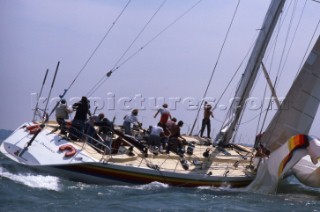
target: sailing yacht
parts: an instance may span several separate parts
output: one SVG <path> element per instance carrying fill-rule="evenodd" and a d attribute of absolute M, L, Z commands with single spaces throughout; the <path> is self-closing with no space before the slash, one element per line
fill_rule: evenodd
<path fill-rule="evenodd" d="M 231 106 L 227 118 L 213 142 L 209 139 L 192 136 L 182 135 L 187 143 L 182 153 L 171 151 L 165 154 L 151 150 L 146 141 L 149 134 L 147 130 L 137 129 L 132 136 L 126 135 L 121 127 L 115 126 L 114 130 L 104 138 L 98 140 L 85 134 L 81 140 L 73 140 L 60 133 L 57 122 L 45 118 L 41 121 L 33 121 L 24 123 L 15 130 L 1 145 L 0 150 L 5 156 L 19 164 L 73 180 L 99 184 L 143 184 L 155 181 L 171 185 L 192 187 L 197 186 L 218 186 L 241 187 L 249 185 L 253 188 L 264 187 L 263 183 L 268 181 L 261 176 L 267 172 L 272 177 L 274 185 L 291 170 L 306 184 L 314 186 L 320 186 L 315 180 L 308 180 L 308 175 L 317 178 L 316 166 L 308 166 L 310 171 L 298 172 L 307 168 L 307 160 L 304 156 L 311 155 L 311 163 L 315 164 L 320 155 L 318 154 L 320 147 L 318 139 L 307 135 L 319 106 L 320 94 L 320 38 L 316 43 L 314 47 L 284 101 L 290 103 L 289 109 L 278 111 L 260 140 L 261 147 L 271 152 L 271 154 L 255 154 L 254 149 L 235 144 L 231 142 L 245 108 L 245 103 L 250 94 L 258 72 L 261 67 L 265 52 L 284 6 L 286 0 L 273 0 L 271 3 L 240 83 Z M 295 170 L 295 166 L 303 156 L 305 164 L 297 164 L 303 168 Z M 93 139 L 94 143 L 88 142 Z"/>

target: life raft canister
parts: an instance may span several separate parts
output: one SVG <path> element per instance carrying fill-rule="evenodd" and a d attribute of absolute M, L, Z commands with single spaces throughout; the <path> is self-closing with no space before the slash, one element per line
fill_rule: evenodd
<path fill-rule="evenodd" d="M 63 145 L 59 147 L 59 151 L 66 151 L 65 155 L 63 156 L 67 157 L 71 157 L 75 155 L 77 151 L 76 150 L 73 146 L 69 144 L 64 144 L 66 145 Z"/>
<path fill-rule="evenodd" d="M 39 129 L 40 131 L 40 127 L 41 128 L 39 124 L 35 124 L 37 125 L 32 125 L 25 128 L 29 131 L 30 134 L 35 134 Z"/>

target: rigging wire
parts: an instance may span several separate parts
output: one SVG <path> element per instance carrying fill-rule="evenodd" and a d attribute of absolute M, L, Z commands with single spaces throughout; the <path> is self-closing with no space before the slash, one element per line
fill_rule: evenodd
<path fill-rule="evenodd" d="M 279 39 L 278 39 L 280 34 L 281 28 L 282 30 L 282 26 L 284 23 L 284 21 L 288 13 L 288 10 L 285 10 L 286 12 L 284 16 L 283 13 L 281 13 L 280 18 L 279 24 L 277 24 L 277 30 L 276 30 L 277 32 L 275 33 L 275 37 L 272 42 L 274 42 L 270 45 L 268 46 L 273 46 L 272 50 L 271 50 L 266 54 L 266 56 L 267 54 L 266 59 L 268 59 L 271 53 L 270 71 L 271 70 L 272 70 L 274 60 L 277 44 Z M 291 3 L 291 1 L 289 6 L 290 8 Z"/>
<path fill-rule="evenodd" d="M 263 111 L 264 102 L 263 100 L 262 104 L 259 117 L 256 130 L 256 135 L 258 135 L 260 123 Z M 265 99 L 268 85 L 267 86 L 267 82 L 264 89 L 263 99 Z M 262 128 L 260 128 L 260 133 L 262 130 Z"/>
<path fill-rule="evenodd" d="M 230 23 L 225 37 L 222 45 L 219 52 L 218 57 L 213 69 L 210 77 L 209 80 L 208 84 L 203 95 L 203 97 L 198 109 L 196 117 L 190 132 L 190 135 L 192 135 L 193 130 L 197 121 L 201 108 L 202 105 L 205 97 L 206 97 L 208 90 L 212 81 L 213 77 L 214 74 L 219 61 L 226 42 L 230 32 L 230 30 L 232 26 L 240 4 L 241 0 L 238 0 L 238 2 L 234 12 Z"/>
<path fill-rule="evenodd" d="M 285 53 L 285 49 L 286 50 L 289 38 L 289 35 L 291 31 L 292 27 L 293 20 L 297 6 L 297 0 L 295 1 L 295 5 L 293 7 L 292 13 L 289 23 L 288 28 L 286 33 L 285 42 L 282 50 L 281 57 L 279 62 L 278 73 L 279 79 L 281 79 L 281 75 L 282 75 L 285 64 L 283 61 Z M 286 56 L 287 58 L 289 54 L 289 49 Z M 282 68 L 281 69 L 282 62 L 283 64 Z"/>
<path fill-rule="evenodd" d="M 248 123 L 246 122 L 241 122 L 243 123 L 238 123 L 235 130 L 234 130 L 235 132 L 233 136 L 233 139 L 235 139 L 235 137 L 240 126 L 240 124 Z M 276 38 L 278 38 L 281 26 L 283 23 L 282 21 L 280 25 L 279 23 L 278 31 L 275 41 L 279 40 Z M 256 81 L 255 80 L 253 87 L 253 88 L 257 85 Z M 282 13 L 281 12 L 280 17 L 282 17 Z M 241 116 L 242 118 L 244 114 L 242 114 Z M 261 117 L 261 114 L 257 115 Z M 260 123 L 260 118 L 258 120 Z M 256 117 L 252 119 L 252 120 L 256 118 L 257 116 Z M 291 4 L 292 3 L 290 3 L 289 8 Z M 261 112 L 265 112 L 263 111 L 261 110 Z M 261 72 L 257 73 L 260 74 L 260 73 Z M 241 117 L 240 120 L 242 119 Z M 275 48 L 274 49 L 275 51 Z M 270 100 L 271 102 L 271 99 Z"/>
<path fill-rule="evenodd" d="M 83 66 L 78 73 L 67 89 L 64 89 L 64 90 L 63 94 L 59 95 L 60 99 L 56 104 L 49 114 L 48 117 L 50 117 L 53 113 L 57 107 L 60 102 L 61 99 L 63 98 L 73 85 L 83 71 L 89 62 L 96 52 L 103 42 L 110 32 L 111 30 L 122 15 L 128 6 L 130 4 L 131 0 L 129 0 L 125 6 L 115 20 L 109 28 L 107 32 L 105 34 L 101 41 L 100 41 L 98 45 L 91 54 L 90 56 L 84 64 Z"/>
<path fill-rule="evenodd" d="M 232 82 L 237 74 L 244 63 L 246 59 L 249 55 L 253 48 L 255 41 L 253 41 L 251 46 L 248 50 L 246 54 L 241 62 L 233 75 L 225 88 L 222 93 L 219 97 L 217 102 L 214 106 L 213 109 L 215 109 L 220 102 L 222 98 L 226 92 Z"/>
<path fill-rule="evenodd" d="M 72 86 L 75 82 L 86 67 L 89 62 L 92 58 L 101 45 L 109 34 L 112 29 L 123 14 L 131 2 L 131 0 L 128 0 L 128 1 L 124 7 L 121 11 L 119 15 L 117 16 L 115 20 L 109 28 L 97 46 L 91 54 L 90 56 L 85 63 L 69 86 L 65 91 L 64 95 Z"/>
<path fill-rule="evenodd" d="M 319 20 L 314 31 L 312 36 L 309 42 L 308 46 L 306 50 L 303 58 L 301 62 L 300 67 L 297 71 L 296 74 L 295 78 L 297 78 L 298 73 L 299 73 L 303 66 L 303 61 L 305 61 L 304 57 L 305 58 L 308 51 L 310 49 L 311 43 L 314 38 L 317 31 L 319 27 L 320 22 L 320 18 Z M 266 144 L 268 144 L 270 140 L 271 139 L 269 139 Z M 305 6 L 305 4 L 303 9 L 304 11 Z M 275 121 L 278 122 L 278 121 L 279 120 Z M 300 21 L 299 22 L 300 24 Z"/>
<path fill-rule="evenodd" d="M 281 72 L 282 73 L 285 67 L 285 64 L 287 64 L 288 56 L 289 56 L 289 52 L 291 52 L 291 49 L 293 45 L 293 43 L 296 37 L 297 31 L 299 29 L 303 14 L 306 6 L 307 0 L 305 0 L 305 2 L 303 6 L 303 8 L 299 17 L 298 22 L 293 34 L 293 39 L 291 41 L 288 51 L 288 53 L 285 59 L 284 64 L 282 67 Z M 258 132 L 258 128 L 260 124 L 260 117 L 259 120 L 258 125 L 256 133 L 258 134 L 261 134 L 264 128 L 264 127 L 269 110 L 271 102 L 269 102 L 268 105 L 265 116 L 264 117 L 261 128 L 260 129 L 259 133 Z M 277 79 L 276 77 L 274 84 L 275 87 Z M 264 98 L 266 95 L 267 94 L 264 94 Z M 262 114 L 262 111 L 261 112 Z"/>
<path fill-rule="evenodd" d="M 303 65 L 303 63 L 305 60 L 307 53 L 310 48 L 312 41 L 314 38 L 317 31 L 319 27 L 320 22 L 320 18 L 317 24 L 313 34 L 309 42 L 308 46 L 306 50 L 302 61 L 301 62 L 300 67 L 297 71 L 296 76 L 296 78 Z"/>
<path fill-rule="evenodd" d="M 274 58 L 276 54 L 275 55 L 277 45 L 279 40 L 280 33 L 283 25 L 288 13 L 288 10 L 284 10 L 287 12 L 283 15 L 281 12 L 280 19 L 277 29 L 277 32 L 275 37 L 273 41 L 273 44 L 270 46 L 274 46 L 273 47 L 271 52 L 271 49 L 266 58 L 267 58 L 271 55 L 269 54 L 273 55 L 271 56 L 271 60 L 270 67 L 274 66 L 273 65 Z M 279 70 L 278 68 L 277 77 L 279 76 Z M 288 7 L 290 7 L 290 6 L 292 2 L 291 1 Z M 282 54 L 281 61 L 283 57 L 283 52 Z M 269 69 L 272 70 L 272 68 Z M 276 86 L 276 84 L 273 85 Z"/>
<path fill-rule="evenodd" d="M 272 103 L 272 96 L 271 96 L 268 103 L 267 109 L 263 110 L 262 106 L 260 112 L 256 131 L 256 135 L 262 134 L 262 132 L 266 123 L 266 119 Z M 288 51 L 281 71 L 280 72 L 280 68 L 282 63 L 284 53 L 286 48 L 287 42 L 285 42 L 285 47 L 284 45 L 283 49 L 277 75 L 273 86 L 276 87 L 277 83 L 277 80 L 285 66 L 292 44 L 293 40 L 291 43 Z M 273 48 L 272 53 L 271 66 L 272 68 L 272 64 L 273 58 L 275 56 L 276 44 L 277 43 L 280 32 L 281 26 L 283 25 L 285 18 L 286 17 L 288 13 L 286 13 L 282 21 L 279 25 L 277 34 L 274 40 Z M 297 0 L 295 0 L 295 4 L 290 21 L 290 23 L 288 27 L 289 28 L 287 32 L 286 41 L 287 41 L 289 33 L 291 29 L 292 22 L 296 7 L 297 7 Z M 264 99 L 263 104 L 264 105 L 266 95 L 267 87 L 267 82 L 264 90 L 263 101 Z M 259 132 L 259 127 L 262 115 L 265 111 L 265 114 Z M 297 31 L 297 27 L 294 34 L 294 40 Z M 258 140 L 259 141 L 255 140 L 255 145 L 259 145 L 256 142 L 261 142 Z M 291 3 L 291 1 L 289 5 L 288 7 L 290 7 Z"/>
<path fill-rule="evenodd" d="M 268 113 L 270 110 L 271 105 L 272 101 L 272 98 L 270 98 L 268 103 L 268 107 L 267 107 L 266 111 L 262 124 L 260 131 L 261 134 L 263 130 L 266 123 L 266 118 L 267 120 Z M 274 86 L 277 84 L 278 78 L 276 77 L 274 84 Z"/>
<path fill-rule="evenodd" d="M 58 61 L 54 75 L 53 79 L 49 92 L 45 108 L 44 109 L 43 119 L 46 118 L 44 117 L 48 115 L 47 114 L 46 112 L 48 104 L 50 100 L 51 92 L 53 88 L 56 78 L 60 63 L 60 61 Z M 49 116 L 48 117 L 49 119 Z"/>
<path fill-rule="evenodd" d="M 38 112 L 39 108 L 38 109 L 39 101 L 39 100 L 42 94 L 43 88 L 45 84 L 49 70 L 50 69 L 46 69 L 46 71 L 42 84 L 39 95 L 37 97 L 37 101 L 34 111 L 34 113 L 32 121 L 35 121 L 35 117 L 37 112 Z"/>
<path fill-rule="evenodd" d="M 269 109 L 271 106 L 272 101 L 272 97 L 271 96 L 266 110 L 262 111 L 262 109 L 261 108 L 260 115 L 256 131 L 256 135 L 257 134 L 261 134 L 266 123 L 266 119 L 270 110 Z M 270 53 L 272 52 L 272 57 L 270 66 L 271 68 L 274 60 L 275 52 L 278 40 L 279 35 L 280 33 L 280 29 L 281 29 L 284 22 L 285 18 L 288 13 L 287 12 L 279 25 L 278 30 L 276 36 L 274 40 L 272 51 L 270 51 Z M 273 86 L 276 87 L 278 78 L 279 76 L 279 71 L 281 64 L 282 63 L 280 61 L 278 72 L 274 83 Z M 292 42 L 291 41 L 290 47 L 287 54 L 284 64 L 282 68 L 283 69 L 288 57 L 292 44 Z M 263 103 L 264 105 L 266 95 L 267 87 L 267 83 L 266 85 L 263 97 Z M 259 127 L 261 119 L 262 113 L 265 112 L 264 118 L 262 122 L 262 124 L 259 131 Z M 293 13 L 291 17 L 290 26 L 289 28 L 292 28 L 291 27 L 293 16 L 295 9 L 293 9 Z M 297 27 L 294 34 L 294 38 L 295 36 L 297 31 Z M 294 8 L 296 8 L 297 0 L 295 5 Z M 281 57 L 281 61 L 282 61 L 283 57 Z M 267 56 L 268 59 L 269 55 L 269 53 Z M 290 4 L 288 7 L 290 7 L 291 3 Z M 284 49 L 283 52 L 284 54 Z"/>
<path fill-rule="evenodd" d="M 230 80 L 220 96 L 219 96 L 218 100 L 214 106 L 213 105 L 213 110 L 217 107 L 223 97 L 230 86 L 230 85 L 234 79 L 237 74 L 244 63 L 246 59 L 249 55 L 253 48 L 255 42 L 254 38 L 252 39 L 253 41 L 250 48 L 248 50 L 246 54 L 241 62 L 235 72 L 232 76 Z M 212 119 L 216 120 L 216 121 L 224 124 L 226 120 L 223 121 L 218 119 L 215 117 Z M 238 83 L 237 87 L 238 87 L 240 83 Z"/>
<path fill-rule="evenodd" d="M 147 27 L 158 13 L 165 4 L 167 1 L 168 0 L 164 0 L 157 10 L 156 11 L 152 16 L 150 19 L 138 34 L 127 49 L 126 50 L 118 60 L 111 70 L 115 69 L 115 67 L 117 67 L 120 62 L 131 48 L 132 46 L 145 30 Z"/>
<path fill-rule="evenodd" d="M 260 111 L 260 115 L 258 121 L 256 131 L 256 135 L 261 134 L 263 130 L 269 110 L 270 106 L 271 106 L 272 100 L 271 96 L 269 101 L 268 104 L 267 109 L 263 111 L 263 107 L 267 93 L 267 90 L 268 86 L 266 81 L 265 89 L 264 90 L 262 106 Z M 271 54 L 272 56 L 270 66 L 271 68 L 274 60 L 275 52 L 278 40 L 279 34 L 280 34 L 280 30 L 285 18 L 284 17 L 279 25 L 278 24 L 276 36 L 274 42 L 271 46 L 273 46 L 272 50 L 270 50 L 266 57 L 267 59 L 270 55 Z M 259 128 L 262 116 L 262 115 L 265 111 L 265 114 L 262 122 L 261 127 L 260 126 Z M 273 86 L 276 86 L 277 76 Z M 269 70 L 269 74 L 270 76 L 270 72 Z M 272 52 L 272 54 L 270 53 Z M 258 129 L 260 128 L 260 130 Z M 286 18 L 286 15 L 285 16 Z"/>
<path fill-rule="evenodd" d="M 237 125 L 237 121 L 239 124 L 239 119 L 240 121 L 243 116 L 243 114 L 241 111 L 244 111 L 242 110 L 238 113 L 235 113 L 235 118 L 231 117 L 231 124 L 230 122 L 231 127 L 234 127 Z M 256 83 L 256 80 L 252 80 L 254 81 L 251 81 L 251 88 L 249 87 L 250 83 L 244 86 L 243 91 L 243 92 L 247 97 L 251 92 L 252 85 L 256 86 L 252 83 Z M 224 142 L 226 139 L 231 139 L 234 134 L 235 129 L 232 129 L 228 131 L 227 137 L 225 136 L 223 136 Z M 257 74 L 261 72 L 258 72 L 259 64 L 254 64 L 257 65 L 258 65 L 256 71 L 256 72 L 251 73 L 249 76 L 249 80 L 250 80 L 254 79 L 252 77 L 256 78 Z M 281 17 L 283 9 L 282 6 L 285 6 L 283 5 L 282 4 L 281 9 L 279 7 L 276 14 Z M 241 103 L 237 104 L 245 107 L 246 99 L 242 98 L 240 101 L 240 102 Z M 278 25 L 275 21 L 274 24 L 273 28 L 277 25 Z M 263 49 L 264 52 L 267 49 Z M 284 4 L 285 2 L 286 1 L 282 2 Z M 279 18 L 278 16 L 277 20 Z M 259 59 L 262 60 L 262 58 Z M 230 111 L 232 109 L 231 107 Z M 230 127 L 228 128 L 229 130 L 230 128 Z M 272 21 L 271 23 L 273 23 Z M 267 47 L 266 45 L 265 47 Z M 222 135 L 222 132 L 221 133 Z"/>
<path fill-rule="evenodd" d="M 186 15 L 199 4 L 204 0 L 199 0 L 188 9 L 179 16 L 172 22 L 166 27 L 157 34 L 147 42 L 143 45 L 135 52 L 125 59 L 125 60 L 112 70 L 106 73 L 90 91 L 88 94 L 92 95 L 108 80 L 112 73 L 113 73 L 135 56 L 148 46 L 151 43 L 176 23 L 182 18 Z"/>
<path fill-rule="evenodd" d="M 108 77 L 112 76 L 111 75 L 114 71 L 120 62 L 131 48 L 133 45 L 138 39 L 146 29 L 147 27 L 151 22 L 160 10 L 165 4 L 167 1 L 168 0 L 164 0 L 158 8 L 151 17 L 140 31 L 136 36 L 129 46 L 128 47 L 120 57 L 116 63 L 114 65 L 112 69 L 108 72 L 107 72 L 106 76 Z M 104 79 L 105 75 L 103 75 L 99 81 L 91 88 L 87 95 L 87 96 L 91 96 L 97 89 L 100 85 L 102 82 L 102 85 L 105 81 Z"/>
<path fill-rule="evenodd" d="M 273 46 L 271 63 L 270 67 L 272 67 L 272 64 L 274 60 L 275 53 L 278 40 L 280 32 L 280 28 L 281 29 L 284 22 L 286 15 L 287 17 L 288 12 L 287 12 L 279 25 L 277 34 L 274 40 L 274 42 Z M 262 123 L 259 133 L 258 132 L 258 126 L 256 134 L 262 134 L 264 127 L 266 123 L 266 120 L 268 116 L 272 102 L 272 95 L 269 100 L 267 108 L 265 111 L 264 117 Z M 303 12 L 303 10 L 300 16 L 300 19 L 294 33 L 294 37 L 290 45 L 285 61 L 283 67 L 285 66 L 288 56 L 289 53 L 298 28 L 299 28 L 299 23 L 300 23 Z M 281 72 L 278 71 L 281 69 L 279 68 L 273 85 L 274 89 L 277 85 L 277 83 L 279 75 Z M 293 12 L 291 18 L 290 25 L 291 27 L 291 23 L 294 13 L 295 9 L 293 9 Z M 261 116 L 264 111 L 261 110 Z M 264 100 L 266 95 L 267 94 L 264 94 Z M 291 3 L 290 1 L 290 5 L 287 7 L 290 7 Z M 281 61 L 282 61 L 283 57 L 281 57 Z M 281 62 L 280 64 L 279 67 L 281 66 Z M 296 7 L 295 5 L 294 8 Z M 269 142 L 268 140 L 267 143 Z M 291 28 L 290 26 L 289 28 Z M 258 142 L 260 142 L 259 140 Z M 297 4 L 297 1 L 296 2 Z M 304 8 L 303 9 L 304 11 Z M 260 118 L 259 119 L 260 121 Z"/>
<path fill-rule="evenodd" d="M 308 46 L 305 52 L 304 56 L 300 65 L 300 67 L 297 72 L 295 78 L 296 78 L 299 72 L 302 68 L 303 64 L 303 61 L 305 61 L 304 57 L 305 58 L 308 51 L 309 48 L 310 50 L 310 47 L 311 43 L 314 38 L 315 35 L 318 30 L 320 22 L 320 18 L 316 26 L 312 36 L 310 39 Z M 267 146 L 271 138 L 269 138 L 266 143 Z M 276 122 L 277 124 L 279 120 L 276 120 Z M 301 19 L 302 15 L 302 13 L 300 17 Z M 303 10 L 304 12 L 304 8 L 305 8 L 304 6 Z M 300 24 L 300 21 L 299 22 Z M 278 117 L 279 119 L 279 116 Z M 271 133 L 272 135 L 272 132 Z"/>
<path fill-rule="evenodd" d="M 277 45 L 280 32 L 280 30 L 284 21 L 284 19 L 282 13 L 280 19 L 280 23 L 277 27 L 277 32 L 275 37 L 271 46 L 273 46 L 270 51 L 266 54 L 266 59 L 268 59 L 271 54 L 271 58 L 270 67 L 274 66 L 273 65 Z M 266 119 L 269 112 L 269 108 L 271 105 L 271 97 L 267 107 L 267 108 L 265 111 L 264 119 L 263 119 L 261 128 L 260 129 L 260 133 L 262 133 L 262 131 L 266 122 Z M 264 111 L 263 112 L 261 108 L 261 113 L 259 119 L 258 126 L 257 124 L 256 134 L 258 134 L 258 127 L 259 127 L 262 114 Z M 265 102 L 266 93 L 266 90 L 265 91 L 263 97 L 263 106 Z M 276 79 L 273 85 L 274 87 L 276 86 L 277 76 Z M 267 83 L 266 81 L 265 90 L 266 88 L 267 90 Z M 269 71 L 269 76 L 271 72 L 272 71 Z M 269 69 L 272 70 L 272 68 Z"/>
<path fill-rule="evenodd" d="M 285 67 L 285 64 L 287 64 L 287 60 L 289 55 L 289 52 L 291 52 L 291 49 L 295 40 L 297 33 L 297 31 L 300 25 L 302 18 L 302 17 L 304 13 L 305 8 L 307 3 L 307 0 L 305 0 L 305 4 L 304 2 L 303 8 L 299 17 L 299 19 L 296 27 L 294 31 L 293 39 L 291 41 L 288 51 L 288 53 L 285 59 L 284 64 L 282 68 L 281 73 L 282 73 Z"/>

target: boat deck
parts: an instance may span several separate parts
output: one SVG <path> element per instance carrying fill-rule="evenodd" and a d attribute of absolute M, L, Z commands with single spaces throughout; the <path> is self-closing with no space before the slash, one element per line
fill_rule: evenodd
<path fill-rule="evenodd" d="M 115 165 L 130 167 L 135 167 L 180 173 L 187 173 L 207 175 L 213 175 L 219 177 L 239 177 L 251 175 L 251 170 L 249 169 L 251 158 L 251 150 L 250 148 L 238 145 L 239 149 L 231 148 L 220 148 L 207 145 L 209 140 L 195 136 L 183 136 L 188 142 L 192 142 L 194 145 L 193 154 L 184 153 L 182 156 L 170 151 L 169 154 L 163 153 L 154 153 L 149 150 L 147 155 L 143 154 L 138 148 L 133 148 L 132 155 L 127 154 L 129 146 L 121 146 L 122 150 L 119 149 L 116 154 L 105 154 L 105 152 L 92 145 L 82 141 L 69 141 L 79 150 L 81 150 L 90 157 L 102 163 L 117 164 Z M 57 127 L 56 122 L 51 122 L 47 125 L 51 128 Z M 204 157 L 203 154 L 206 150 L 210 150 L 209 157 Z M 59 130 L 52 133 L 59 135 Z M 114 135 L 114 141 L 119 137 Z M 188 165 L 184 166 L 186 162 Z"/>
<path fill-rule="evenodd" d="M 127 166 L 152 169 L 157 169 L 163 171 L 182 173 L 204 174 L 217 176 L 220 177 L 238 177 L 250 175 L 248 168 L 250 164 L 251 153 L 247 152 L 241 152 L 237 150 L 229 148 L 225 149 L 219 149 L 218 147 L 206 146 L 208 145 L 195 144 L 192 155 L 184 153 L 182 157 L 175 153 L 171 152 L 169 154 L 163 153 L 165 154 L 160 153 L 154 154 L 149 150 L 147 156 L 135 147 L 131 153 L 135 154 L 131 156 L 126 153 L 129 147 L 125 146 L 125 151 L 118 151 L 117 154 L 105 154 L 87 143 L 76 141 L 78 142 L 73 141 L 74 145 L 83 151 L 89 156 L 100 162 L 114 164 L 122 166 Z M 190 137 L 186 136 L 187 141 L 190 142 L 196 140 L 200 143 L 201 138 Z M 204 157 L 203 154 L 207 149 L 210 149 L 210 153 L 209 157 Z M 187 163 L 188 168 L 184 167 L 185 160 Z"/>

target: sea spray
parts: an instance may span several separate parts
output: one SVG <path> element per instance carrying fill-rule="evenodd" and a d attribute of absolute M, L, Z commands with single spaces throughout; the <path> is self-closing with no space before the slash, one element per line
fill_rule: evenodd
<path fill-rule="evenodd" d="M 7 178 L 18 183 L 25 185 L 29 187 L 34 188 L 44 189 L 58 191 L 60 190 L 59 183 L 59 178 L 51 176 L 36 175 L 26 174 L 16 174 L 8 172 L 7 170 L 1 167 L 0 168 L 0 176 L 6 178 Z"/>

